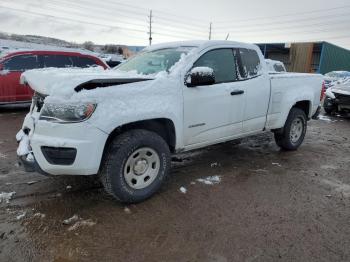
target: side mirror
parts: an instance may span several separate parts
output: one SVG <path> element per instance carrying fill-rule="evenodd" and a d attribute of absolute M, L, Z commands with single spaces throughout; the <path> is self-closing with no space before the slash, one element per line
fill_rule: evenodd
<path fill-rule="evenodd" d="M 211 85 L 215 84 L 215 78 L 213 69 L 208 67 L 194 67 L 196 68 L 192 68 L 186 78 L 186 83 L 187 87 L 191 87 L 202 86 Z"/>

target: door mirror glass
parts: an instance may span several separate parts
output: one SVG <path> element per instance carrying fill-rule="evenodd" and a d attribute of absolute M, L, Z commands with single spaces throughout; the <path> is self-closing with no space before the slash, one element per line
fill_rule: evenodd
<path fill-rule="evenodd" d="M 208 67 L 194 67 L 190 72 L 186 78 L 186 85 L 189 87 L 203 86 L 207 85 L 211 85 L 215 84 L 215 80 L 214 71 L 212 68 Z"/>

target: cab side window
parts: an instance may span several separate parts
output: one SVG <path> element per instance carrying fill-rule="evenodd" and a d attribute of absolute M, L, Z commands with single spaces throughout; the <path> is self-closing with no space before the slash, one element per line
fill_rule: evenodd
<path fill-rule="evenodd" d="M 195 62 L 193 67 L 208 67 L 213 69 L 216 83 L 232 82 L 237 80 L 237 75 L 236 64 L 234 54 L 232 49 L 217 49 L 209 51 L 203 55 Z"/>
<path fill-rule="evenodd" d="M 51 67 L 60 68 L 73 67 L 73 63 L 71 58 L 69 57 L 71 56 L 61 55 L 42 55 L 44 56 L 40 56 L 42 60 L 43 67 Z"/>
<path fill-rule="evenodd" d="M 13 71 L 17 71 L 21 72 L 27 70 L 34 69 L 38 68 L 37 57 L 38 56 L 32 55 L 20 55 L 11 58 L 4 62 L 4 69 L 6 70 Z"/>
<path fill-rule="evenodd" d="M 260 73 L 261 64 L 260 63 L 260 59 L 256 51 L 251 49 L 240 48 L 239 50 L 242 67 L 242 77 L 246 79 L 252 78 L 258 76 Z"/>
<path fill-rule="evenodd" d="M 82 57 L 76 56 L 78 57 L 72 57 L 73 59 L 74 66 L 77 67 L 85 68 L 93 66 L 98 66 L 98 64 L 92 59 L 88 57 Z"/>

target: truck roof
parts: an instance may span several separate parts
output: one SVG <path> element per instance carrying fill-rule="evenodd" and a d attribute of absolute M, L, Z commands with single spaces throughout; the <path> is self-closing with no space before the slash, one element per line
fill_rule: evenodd
<path fill-rule="evenodd" d="M 225 45 L 229 45 L 243 47 L 257 49 L 258 47 L 257 45 L 244 43 L 240 42 L 223 40 L 198 40 L 194 41 L 187 41 L 171 42 L 160 44 L 156 44 L 145 48 L 144 50 L 149 51 L 166 48 L 185 47 L 197 47 L 201 49 L 212 47 Z"/>

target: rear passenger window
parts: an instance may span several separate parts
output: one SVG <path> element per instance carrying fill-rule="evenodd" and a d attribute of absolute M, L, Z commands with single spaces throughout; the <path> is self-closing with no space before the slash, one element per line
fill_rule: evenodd
<path fill-rule="evenodd" d="M 208 67 L 213 69 L 215 78 L 215 82 L 218 83 L 231 82 L 237 80 L 236 65 L 232 49 L 219 49 L 215 50 L 209 51 L 203 55 L 195 62 L 193 67 Z"/>
<path fill-rule="evenodd" d="M 99 65 L 95 62 L 96 61 L 88 57 L 80 57 L 76 56 L 78 57 L 73 57 L 74 61 L 74 66 L 77 67 L 85 68 L 93 66 L 97 66 Z"/>
<path fill-rule="evenodd" d="M 71 58 L 70 56 L 60 55 L 43 55 L 42 57 L 41 55 L 43 66 L 46 67 L 51 67 L 60 68 L 73 67 L 73 63 Z"/>
<path fill-rule="evenodd" d="M 278 72 L 285 72 L 285 70 L 283 66 L 279 64 L 275 64 L 274 67 L 275 71 Z"/>
<path fill-rule="evenodd" d="M 261 64 L 260 63 L 260 59 L 256 51 L 251 49 L 240 49 L 239 51 L 243 70 L 242 75 L 245 78 L 251 78 L 259 75 L 260 73 Z"/>
<path fill-rule="evenodd" d="M 4 62 L 4 68 L 5 70 L 14 71 L 23 71 L 38 68 L 37 57 L 38 56 L 32 55 L 20 55 L 15 57 L 14 57 Z"/>

